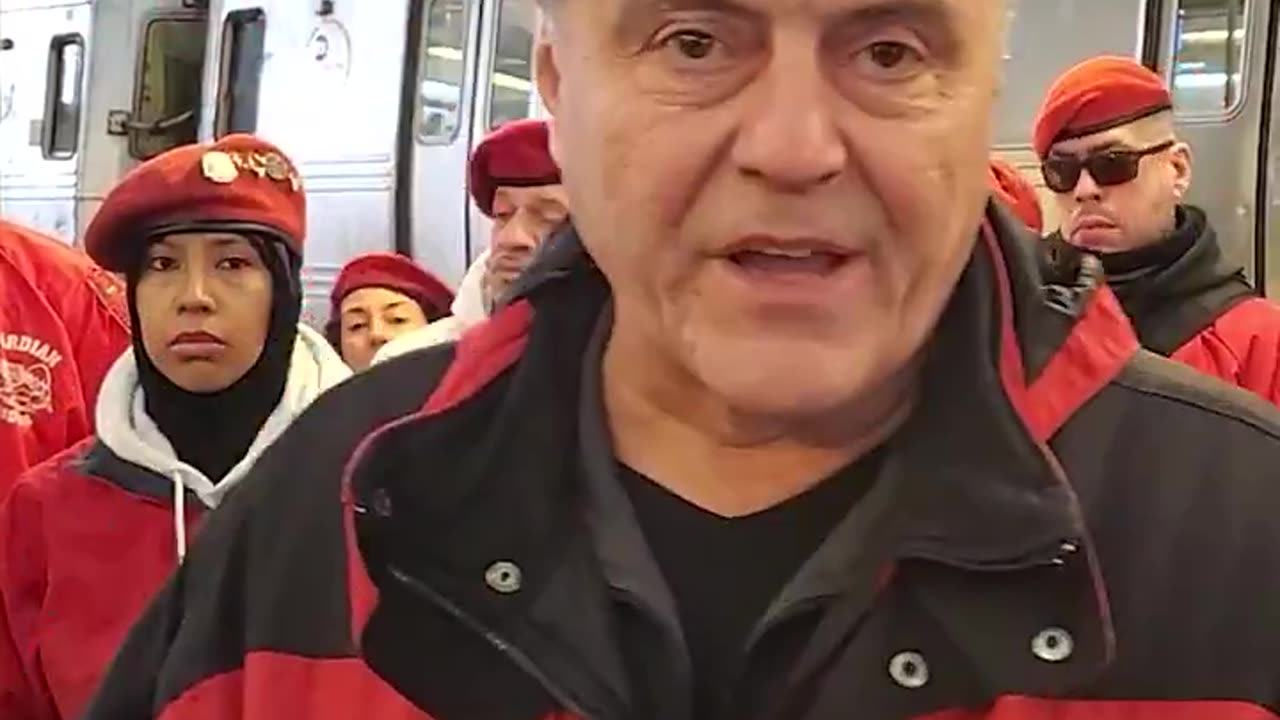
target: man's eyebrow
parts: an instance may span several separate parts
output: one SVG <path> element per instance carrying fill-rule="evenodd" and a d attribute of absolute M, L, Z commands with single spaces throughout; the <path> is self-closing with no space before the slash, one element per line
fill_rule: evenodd
<path fill-rule="evenodd" d="M 614 36 L 619 37 L 627 37 L 636 33 L 645 31 L 646 27 L 653 18 L 669 13 L 681 11 L 699 11 L 725 13 L 743 16 L 756 16 L 760 13 L 735 0 L 622 0 L 621 7 L 613 24 Z"/>
<path fill-rule="evenodd" d="M 856 32 L 868 28 L 902 25 L 907 26 L 918 32 L 934 54 L 943 57 L 954 56 L 962 42 L 961 30 L 965 22 L 953 2 L 946 0 L 879 0 L 875 2 L 865 2 L 856 6 L 833 10 L 824 22 L 837 33 L 850 30 Z"/>
<path fill-rule="evenodd" d="M 1054 157 L 1070 158 L 1118 149 L 1131 149 L 1127 144 L 1117 139 L 1102 141 L 1101 143 L 1087 147 L 1077 152 L 1067 152 L 1059 150 L 1051 150 L 1050 155 Z"/>
<path fill-rule="evenodd" d="M 937 25 L 944 25 L 958 23 L 959 19 L 953 4 L 944 0 L 880 0 L 876 2 L 863 3 L 858 6 L 834 11 L 834 17 L 839 22 L 873 22 L 914 21 Z"/>

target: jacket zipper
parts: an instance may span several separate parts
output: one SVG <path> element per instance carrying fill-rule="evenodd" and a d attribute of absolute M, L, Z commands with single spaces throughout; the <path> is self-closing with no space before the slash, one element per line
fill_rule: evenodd
<path fill-rule="evenodd" d="M 429 586 L 394 566 L 389 566 L 389 570 L 394 577 L 416 594 L 447 613 L 466 627 L 476 633 L 539 684 L 563 709 L 575 715 L 581 720 L 594 720 L 566 691 L 552 680 L 522 651 L 450 600 Z"/>

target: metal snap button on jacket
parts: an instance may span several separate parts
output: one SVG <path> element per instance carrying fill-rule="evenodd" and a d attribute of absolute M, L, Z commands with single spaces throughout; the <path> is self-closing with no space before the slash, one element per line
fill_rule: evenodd
<path fill-rule="evenodd" d="M 1073 638 L 1066 630 L 1054 627 L 1042 630 L 1032 640 L 1032 650 L 1036 657 L 1046 662 L 1055 663 L 1062 662 L 1068 659 L 1073 652 L 1074 646 Z"/>
<path fill-rule="evenodd" d="M 928 666 L 922 654 L 911 651 L 905 651 L 897 654 L 892 657 L 889 664 L 889 673 L 893 680 L 900 686 L 910 689 L 919 689 L 929 682 L 929 671 Z"/>
<path fill-rule="evenodd" d="M 486 571 L 485 577 L 487 585 L 496 592 L 504 594 L 512 594 L 517 592 L 521 589 L 522 579 L 522 572 L 517 564 L 507 561 L 497 561 L 490 565 Z"/>

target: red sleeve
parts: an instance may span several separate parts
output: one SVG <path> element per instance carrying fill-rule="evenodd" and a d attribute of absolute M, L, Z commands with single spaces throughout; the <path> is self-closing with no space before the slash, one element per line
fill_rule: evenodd
<path fill-rule="evenodd" d="M 92 266 L 87 269 L 81 294 L 76 300 L 76 307 L 68 308 L 64 315 L 64 322 L 74 345 L 74 354 L 88 412 L 86 435 L 92 432 L 93 412 L 102 382 L 108 370 L 130 343 L 130 333 L 124 285 L 115 277 L 98 267 Z"/>
<path fill-rule="evenodd" d="M 43 537 L 43 504 L 37 487 L 30 482 L 31 474 L 45 471 L 41 465 L 19 480 L 0 509 L 0 718 L 7 720 L 60 720 L 40 669 L 36 634 L 44 598 L 46 561 Z"/>
<path fill-rule="evenodd" d="M 1249 340 L 1242 353 L 1238 384 L 1280 407 L 1280 307 L 1268 300 L 1256 299 L 1240 305 L 1223 319 L 1235 324 L 1231 329 L 1249 334 Z"/>

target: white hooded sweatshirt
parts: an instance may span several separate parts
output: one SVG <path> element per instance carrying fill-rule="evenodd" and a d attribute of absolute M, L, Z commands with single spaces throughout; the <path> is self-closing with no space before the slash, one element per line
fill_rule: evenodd
<path fill-rule="evenodd" d="M 484 321 L 489 315 L 483 285 L 486 263 L 489 253 L 488 249 L 471 264 L 458 289 L 451 307 L 451 315 L 433 322 L 423 327 L 400 336 L 388 342 L 376 352 L 371 361 L 371 367 L 392 358 L 420 349 L 457 340 L 468 329 Z"/>
<path fill-rule="evenodd" d="M 303 410 L 323 392 L 350 377 L 351 371 L 319 333 L 304 325 L 299 325 L 285 386 L 280 402 L 268 417 L 244 457 L 217 483 L 178 458 L 172 446 L 145 410 L 144 395 L 133 350 L 127 350 L 108 371 L 101 388 L 95 414 L 98 439 L 120 458 L 168 478 L 174 485 L 174 518 L 178 557 L 182 559 L 186 553 L 185 490 L 192 491 L 208 509 L 216 508 L 228 492 L 242 480 L 264 450 L 274 442 Z"/>

